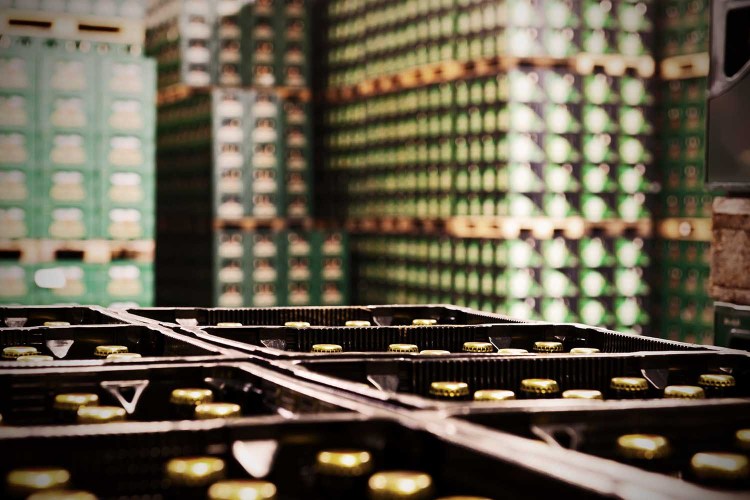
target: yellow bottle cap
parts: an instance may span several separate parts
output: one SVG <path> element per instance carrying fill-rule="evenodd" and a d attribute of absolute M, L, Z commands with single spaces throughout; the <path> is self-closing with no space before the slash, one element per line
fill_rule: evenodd
<path fill-rule="evenodd" d="M 243 325 L 242 323 L 238 322 L 220 322 L 215 325 L 218 327 L 242 327 Z"/>
<path fill-rule="evenodd" d="M 620 436 L 617 440 L 617 449 L 619 454 L 624 457 L 630 459 L 648 460 L 659 459 L 667 457 L 671 452 L 669 441 L 664 437 L 659 435 L 641 434 L 629 434 Z"/>
<path fill-rule="evenodd" d="M 336 353 L 343 352 L 342 346 L 337 344 L 313 344 L 311 352 L 324 353 Z"/>
<path fill-rule="evenodd" d="M 419 472 L 405 471 L 387 471 L 377 473 L 371 476 L 368 482 L 370 497 L 374 500 L 399 498 L 418 499 L 425 499 L 431 497 L 432 487 L 432 478 L 427 474 Z"/>
<path fill-rule="evenodd" d="M 556 353 L 563 352 L 563 345 L 561 342 L 547 341 L 539 341 L 534 343 L 534 351 L 540 353 Z"/>
<path fill-rule="evenodd" d="M 325 450 L 318 453 L 316 459 L 316 467 L 319 472 L 326 475 L 343 476 L 361 476 L 368 473 L 372 470 L 372 458 L 370 452 L 359 450 Z"/>
<path fill-rule="evenodd" d="M 37 348 L 29 346 L 14 346 L 3 348 L 3 358 L 10 359 L 16 359 L 23 356 L 39 354 Z"/>
<path fill-rule="evenodd" d="M 52 356 L 37 354 L 28 355 L 19 357 L 17 359 L 18 362 L 30 363 L 41 362 L 47 362 L 54 361 L 54 358 Z"/>
<path fill-rule="evenodd" d="M 498 401 L 514 400 L 516 399 L 514 391 L 497 389 L 495 390 L 479 390 L 474 392 L 474 400 L 477 401 L 489 402 Z"/>
<path fill-rule="evenodd" d="M 599 400 L 603 400 L 603 396 L 601 392 L 597 390 L 576 389 L 572 390 L 567 390 L 562 393 L 563 399 L 578 399 Z"/>
<path fill-rule="evenodd" d="M 437 499 L 435 500 L 492 500 L 486 497 L 472 496 L 468 496 L 460 495 L 458 496 L 441 497 Z"/>
<path fill-rule="evenodd" d="M 526 349 L 514 348 L 503 348 L 498 350 L 498 354 L 512 355 L 527 354 L 529 353 Z"/>
<path fill-rule="evenodd" d="M 58 410 L 73 411 L 77 411 L 80 407 L 87 406 L 94 406 L 98 405 L 99 401 L 98 395 L 93 393 L 65 393 L 56 395 L 54 400 L 53 407 Z"/>
<path fill-rule="evenodd" d="M 412 321 L 412 325 L 417 326 L 430 326 L 438 324 L 436 319 L 415 319 Z"/>
<path fill-rule="evenodd" d="M 736 384 L 735 378 L 731 375 L 723 374 L 702 374 L 699 378 L 698 384 L 701 386 L 715 388 L 723 388 L 734 387 Z"/>
<path fill-rule="evenodd" d="M 610 385 L 611 389 L 628 392 L 644 392 L 648 390 L 649 385 L 646 379 L 638 377 L 613 377 Z"/>
<path fill-rule="evenodd" d="M 79 424 L 96 424 L 125 421 L 126 417 L 126 412 L 122 407 L 106 406 L 82 406 L 77 411 L 77 420 Z"/>
<path fill-rule="evenodd" d="M 578 347 L 570 350 L 570 353 L 573 354 L 577 355 L 582 354 L 596 354 L 601 352 L 600 349 L 596 348 L 584 347 Z"/>
<path fill-rule="evenodd" d="M 521 381 L 521 390 L 525 392 L 536 394 L 553 394 L 559 392 L 559 388 L 558 384 L 555 380 L 547 379 L 525 379 Z"/>
<path fill-rule="evenodd" d="M 204 486 L 223 478 L 225 470 L 225 462 L 221 459 L 213 457 L 183 457 L 169 460 L 166 465 L 166 476 L 174 485 L 183 486 Z"/>
<path fill-rule="evenodd" d="M 704 453 L 696 453 L 691 459 L 691 468 L 694 475 L 700 479 L 709 480 L 730 480 L 747 479 L 750 475 L 750 465 L 746 456 L 741 454 L 725 453 L 716 452 Z"/>
<path fill-rule="evenodd" d="M 371 326 L 371 322 L 364 320 L 349 320 L 351 321 L 346 321 L 345 326 L 350 327 L 367 327 Z"/>
<path fill-rule="evenodd" d="M 43 326 L 48 327 L 59 327 L 70 326 L 70 323 L 66 321 L 47 321 L 43 323 Z"/>
<path fill-rule="evenodd" d="M 28 495 L 35 492 L 52 489 L 61 489 L 67 487 L 70 481 L 70 473 L 66 470 L 61 468 L 45 467 L 27 468 L 12 470 L 6 477 L 6 482 L 9 490 L 13 492 L 17 495 Z"/>
<path fill-rule="evenodd" d="M 388 348 L 388 352 L 412 353 L 418 353 L 419 349 L 417 345 L 413 344 L 408 344 L 396 343 L 394 344 L 390 344 Z"/>
<path fill-rule="evenodd" d="M 229 418 L 241 416 L 241 408 L 239 405 L 231 403 L 202 403 L 195 407 L 195 417 L 198 419 Z"/>
<path fill-rule="evenodd" d="M 129 349 L 125 346 L 117 345 L 101 345 L 96 347 L 95 354 L 96 356 L 105 358 L 111 354 L 122 353 L 127 353 Z"/>
<path fill-rule="evenodd" d="M 232 480 L 230 481 L 220 481 L 212 485 L 208 491 L 208 498 L 211 500 L 244 500 L 248 499 L 259 500 L 272 500 L 276 498 L 276 488 L 274 484 L 268 481 L 256 480 Z"/>
<path fill-rule="evenodd" d="M 446 350 L 430 349 L 426 350 L 423 350 L 419 352 L 419 354 L 424 355 L 447 355 L 451 354 L 451 352 Z"/>
<path fill-rule="evenodd" d="M 738 447 L 745 450 L 750 450 L 750 429 L 741 429 L 735 432 L 735 441 Z"/>
<path fill-rule="evenodd" d="M 308 322 L 300 321 L 289 321 L 284 324 L 285 327 L 292 328 L 301 329 L 310 327 L 312 325 Z"/>
<path fill-rule="evenodd" d="M 453 398 L 462 397 L 469 394 L 468 384 L 461 382 L 449 382 L 432 382 L 431 384 L 429 393 L 434 396 L 438 397 Z"/>
<path fill-rule="evenodd" d="M 678 385 L 668 386 L 664 389 L 664 398 L 683 399 L 705 399 L 705 391 L 700 387 L 696 386 Z"/>
<path fill-rule="evenodd" d="M 54 489 L 35 493 L 29 496 L 26 500 L 97 500 L 97 497 L 93 494 L 85 491 L 77 490 L 70 490 Z"/>
<path fill-rule="evenodd" d="M 463 351 L 471 353 L 491 353 L 495 351 L 493 344 L 486 342 L 465 342 L 463 345 Z"/>
<path fill-rule="evenodd" d="M 180 405 L 196 405 L 213 401 L 213 394 L 212 390 L 203 388 L 179 388 L 172 391 L 170 397 L 170 403 Z"/>
<path fill-rule="evenodd" d="M 118 360 L 137 359 L 143 357 L 138 353 L 133 353 L 128 352 L 124 353 L 115 353 L 107 355 L 107 359 L 112 360 Z"/>

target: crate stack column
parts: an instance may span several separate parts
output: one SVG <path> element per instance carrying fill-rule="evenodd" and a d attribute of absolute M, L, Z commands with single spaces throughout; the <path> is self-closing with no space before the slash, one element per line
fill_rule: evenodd
<path fill-rule="evenodd" d="M 154 155 L 154 62 L 142 56 L 144 3 L 130 0 L 114 2 L 82 4 L 60 2 L 60 10 L 28 10 L 28 2 L 10 2 L 1 14 L 0 55 L 0 185 L 0 249 L 0 301 L 6 303 L 80 303 L 151 305 L 153 298 Z"/>

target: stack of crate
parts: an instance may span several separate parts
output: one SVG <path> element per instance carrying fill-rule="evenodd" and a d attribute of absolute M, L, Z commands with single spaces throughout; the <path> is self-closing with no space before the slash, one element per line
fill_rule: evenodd
<path fill-rule="evenodd" d="M 309 6 L 301 1 L 157 1 L 150 10 L 146 49 L 157 59 L 159 72 L 158 155 L 159 224 L 157 253 L 159 302 L 166 304 L 273 305 L 343 304 L 347 302 L 346 236 L 339 231 L 312 231 L 312 127 L 308 63 L 310 59 Z M 310 242 L 299 255 L 291 252 L 297 238 Z M 324 241 L 339 241 L 336 249 Z"/>
<path fill-rule="evenodd" d="M 451 302 L 474 304 L 491 289 L 498 299 L 492 310 L 514 309 L 521 317 L 593 322 L 632 331 L 645 332 L 648 322 L 650 226 L 655 175 L 652 138 L 655 92 L 651 82 L 655 6 L 648 2 L 617 1 L 543 2 L 534 0 L 406 2 L 330 2 L 327 21 L 328 85 L 327 129 L 322 201 L 331 216 L 344 216 L 365 236 L 356 245 L 357 302 L 406 301 L 457 291 Z M 422 263 L 409 249 L 402 255 L 373 232 L 392 232 L 393 224 L 379 224 L 378 219 L 416 218 L 410 227 L 421 227 L 431 218 L 424 242 L 410 236 L 394 237 L 407 248 L 444 241 L 454 250 L 443 262 L 452 270 L 440 289 L 424 279 L 439 267 L 429 253 Z M 518 236 L 534 251 L 513 253 L 485 264 L 463 260 L 464 248 L 488 244 L 504 254 Z M 618 244 L 624 241 L 636 242 L 624 257 L 618 261 Z M 591 268 L 609 285 L 592 285 Z M 593 242 L 591 260 L 575 257 L 589 246 Z M 494 273 L 499 284 L 476 278 Z M 545 257 L 544 247 L 567 249 L 567 254 L 554 249 Z M 489 224 L 500 228 L 496 232 L 480 230 Z"/>
<path fill-rule="evenodd" d="M 660 247 L 661 303 L 662 334 L 669 339 L 712 343 L 713 309 L 708 293 L 711 229 L 711 208 L 713 197 L 704 185 L 705 129 L 705 115 L 708 62 L 708 29 L 710 5 L 709 0 L 675 0 L 662 3 L 660 48 L 661 60 L 660 152 L 661 189 L 658 215 L 661 219 L 659 225 Z"/>
<path fill-rule="evenodd" d="M 0 185 L 0 233 L 2 252 L 0 302 L 49 303 L 151 304 L 153 296 L 154 170 L 154 62 L 142 56 L 143 26 L 143 2 L 130 0 L 117 2 L 57 2 L 48 9 L 36 10 L 36 2 L 13 1 L 3 12 L 3 33 L 0 37 Z M 46 279 L 36 276 L 39 270 L 57 275 L 51 288 L 45 287 Z"/>

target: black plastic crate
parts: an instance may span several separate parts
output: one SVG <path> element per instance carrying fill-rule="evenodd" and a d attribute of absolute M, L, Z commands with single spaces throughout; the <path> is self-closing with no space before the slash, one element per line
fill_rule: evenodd
<path fill-rule="evenodd" d="M 375 397 L 382 401 L 411 408 L 432 408 L 457 404 L 452 402 L 446 403 L 429 396 L 430 384 L 437 381 L 466 382 L 469 387 L 469 396 L 463 399 L 463 405 L 469 402 L 474 391 L 484 389 L 506 389 L 514 391 L 519 398 L 522 379 L 537 378 L 556 380 L 561 391 L 572 389 L 599 389 L 607 400 L 613 397 L 610 385 L 612 377 L 645 377 L 649 382 L 648 398 L 660 398 L 664 387 L 671 385 L 695 385 L 700 375 L 706 373 L 730 373 L 735 377 L 737 385 L 732 394 L 738 397 L 750 397 L 750 357 L 737 351 L 715 352 L 704 352 L 579 355 L 525 355 L 507 356 L 487 354 L 483 355 L 404 359 L 311 359 L 277 362 L 278 367 L 285 367 L 303 378 L 311 378 L 321 383 L 344 389 L 365 397 Z M 535 405 L 535 400 L 528 400 L 528 404 Z"/>
<path fill-rule="evenodd" d="M 171 390 L 179 388 L 207 388 L 213 390 L 213 401 L 240 404 L 243 416 L 271 415 L 280 414 L 291 416 L 298 414 L 341 410 L 361 407 L 360 403 L 348 402 L 335 391 L 318 388 L 264 368 L 244 363 L 204 364 L 172 364 L 92 367 L 56 369 L 44 368 L 20 371 L 0 370 L 0 411 L 5 425 L 50 425 L 61 423 L 53 407 L 55 395 L 65 393 L 96 393 L 99 397 L 99 405 L 124 407 L 129 421 L 153 421 L 180 420 L 184 417 L 170 405 Z"/>
<path fill-rule="evenodd" d="M 308 307 L 238 308 L 134 308 L 125 310 L 130 315 L 169 324 L 179 324 L 185 326 L 214 326 L 222 322 L 233 322 L 251 326 L 283 326 L 286 322 L 297 321 L 305 321 L 314 326 L 344 326 L 348 320 L 369 320 L 373 326 L 390 326 L 411 325 L 413 319 L 435 319 L 440 325 L 468 325 L 496 323 L 521 322 L 508 317 L 455 306 L 443 305 L 379 305 L 375 306 Z"/>
<path fill-rule="evenodd" d="M 28 327 L 43 326 L 45 322 L 66 322 L 72 325 L 96 325 L 119 324 L 127 323 L 127 321 L 111 311 L 98 306 L 0 306 L 0 328 L 9 327 Z"/>
<path fill-rule="evenodd" d="M 299 359 L 331 356 L 340 357 L 362 356 L 393 357 L 395 353 L 386 353 L 390 344 L 397 343 L 416 344 L 420 350 L 438 349 L 463 354 L 463 343 L 473 341 L 490 342 L 497 348 L 521 348 L 533 352 L 534 343 L 538 341 L 560 341 L 565 351 L 578 347 L 594 347 L 605 353 L 616 353 L 650 351 L 691 351 L 722 350 L 711 346 L 703 346 L 649 337 L 621 333 L 603 329 L 570 324 L 534 323 L 525 324 L 509 323 L 508 324 L 411 326 L 365 327 L 309 327 L 304 329 L 281 327 L 226 326 L 182 327 L 184 331 L 205 340 L 266 357 L 277 358 Z M 314 344 L 336 344 L 342 346 L 343 352 L 334 354 L 310 353 Z"/>
<path fill-rule="evenodd" d="M 434 498 L 451 495 L 479 495 L 494 498 L 601 498 L 613 496 L 618 484 L 607 473 L 606 463 L 598 461 L 595 473 L 567 463 L 563 471 L 554 466 L 555 452 L 509 435 L 507 450 L 497 444 L 494 450 L 479 451 L 471 445 L 475 438 L 458 435 L 442 437 L 418 427 L 383 418 L 365 419 L 357 417 L 322 415 L 293 421 L 278 419 L 243 419 L 221 425 L 203 422 L 183 422 L 178 426 L 169 424 L 107 425 L 85 429 L 55 428 L 0 430 L 0 442 L 4 448 L 17 451 L 0 455 L 0 472 L 4 475 L 13 468 L 35 466 L 57 466 L 69 469 L 74 487 L 94 492 L 99 498 L 178 498 L 164 480 L 165 463 L 172 458 L 188 456 L 211 456 L 222 458 L 226 464 L 226 476 L 233 479 L 262 478 L 277 485 L 279 499 L 332 498 L 316 488 L 314 466 L 317 452 L 331 449 L 362 449 L 371 452 L 374 472 L 386 470 L 411 470 L 429 473 L 434 483 Z M 651 485 L 634 482 L 629 492 L 647 499 Z M 355 494 L 348 498 L 362 498 L 366 495 Z M 531 450 L 533 455 L 522 453 Z"/>
<path fill-rule="evenodd" d="M 169 329 L 157 325 L 135 324 L 114 324 L 112 325 L 84 325 L 56 327 L 7 328 L 0 330 L 0 348 L 15 346 L 27 346 L 36 347 L 40 354 L 53 356 L 54 361 L 28 362 L 0 359 L 0 369 L 18 369 L 45 366 L 64 366 L 107 365 L 116 363 L 209 361 L 221 358 L 232 359 L 247 358 L 242 353 L 177 333 Z M 121 360 L 98 358 L 94 355 L 98 345 L 118 345 L 128 347 L 128 352 L 141 354 L 141 358 Z"/>
<path fill-rule="evenodd" d="M 511 410 L 484 408 L 463 409 L 455 415 L 460 419 L 498 431 L 507 432 L 528 438 L 541 440 L 552 446 L 573 450 L 603 458 L 628 463 L 617 452 L 617 438 L 627 434 L 647 434 L 663 436 L 668 440 L 671 453 L 660 465 L 666 473 L 679 474 L 688 481 L 699 483 L 690 475 L 690 459 L 697 452 L 722 452 L 748 454 L 736 444 L 736 431 L 750 428 L 750 400 L 730 399 L 691 402 L 679 405 L 670 404 L 665 401 L 662 405 L 646 404 L 642 401 L 609 403 L 593 402 L 562 410 L 549 408 L 541 409 Z M 750 483 L 742 494 L 746 499 L 750 494 Z M 705 491 L 705 498 L 713 498 L 710 491 Z"/>

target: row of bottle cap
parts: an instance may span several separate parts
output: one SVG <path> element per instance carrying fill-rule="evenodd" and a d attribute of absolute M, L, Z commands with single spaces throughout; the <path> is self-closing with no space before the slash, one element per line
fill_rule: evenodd
<path fill-rule="evenodd" d="M 30 346 L 12 346 L 3 348 L 2 353 L 2 358 L 6 360 L 16 360 L 20 362 L 42 362 L 55 361 L 52 356 L 41 354 L 36 347 Z M 140 358 L 142 354 L 136 353 L 131 353 L 126 346 L 118 345 L 100 345 L 95 348 L 94 355 L 98 358 L 112 359 L 115 360 Z"/>

